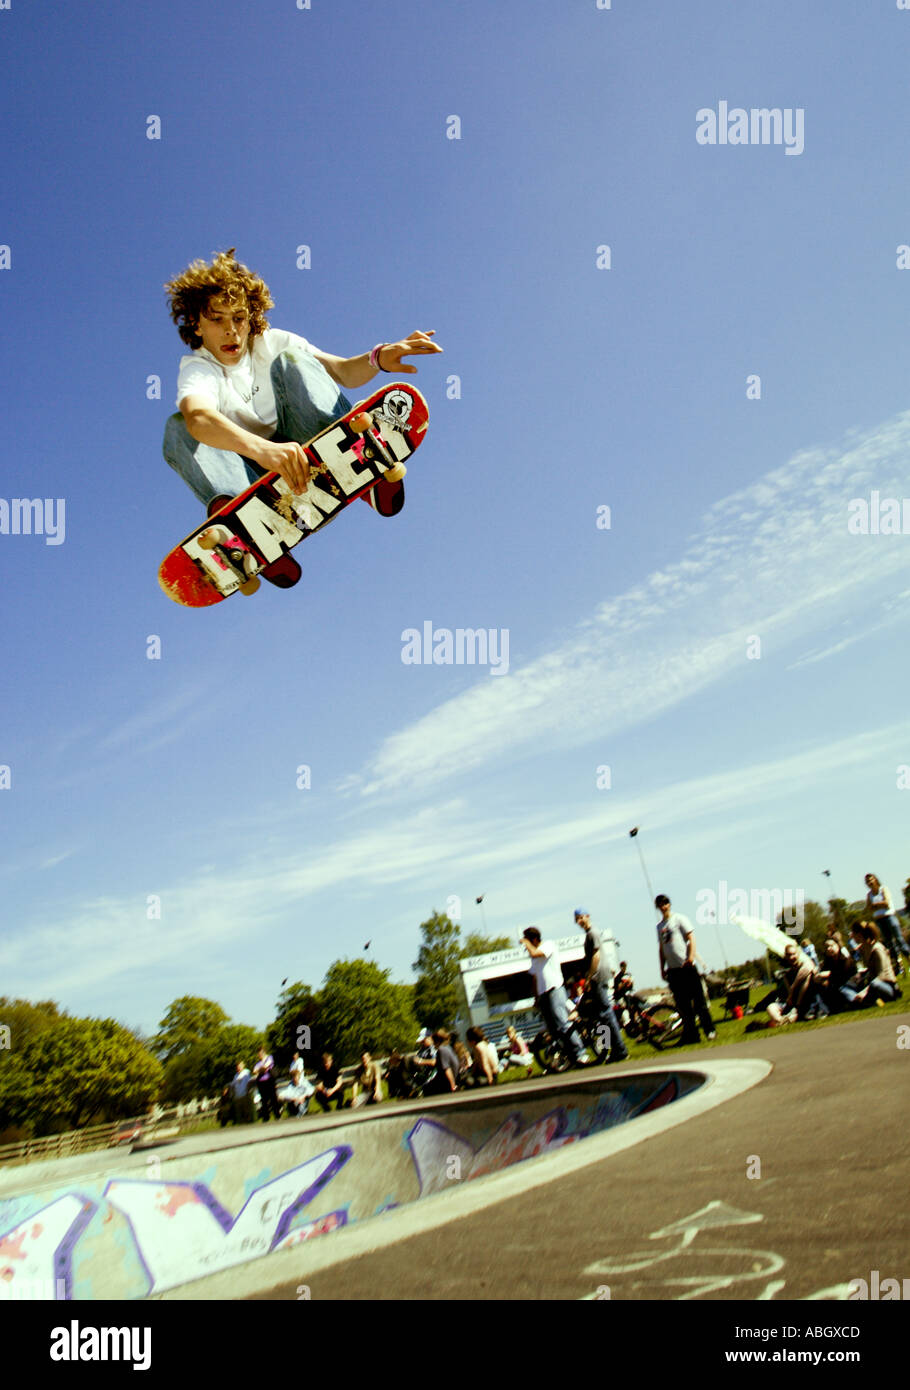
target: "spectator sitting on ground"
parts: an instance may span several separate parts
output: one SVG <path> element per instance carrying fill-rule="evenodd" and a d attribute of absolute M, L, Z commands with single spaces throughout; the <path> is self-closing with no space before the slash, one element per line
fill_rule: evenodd
<path fill-rule="evenodd" d="M 828 925 L 827 932 L 827 939 L 834 938 L 854 963 L 854 969 L 862 969 L 862 959 L 858 943 L 853 934 L 854 928 L 850 926 L 846 943 L 840 931 L 836 930 L 833 922 Z"/>
<path fill-rule="evenodd" d="M 420 1033 L 417 1040 L 417 1051 L 413 1059 L 413 1066 L 418 1069 L 417 1073 L 423 1082 L 428 1075 L 436 1069 L 436 1054 L 431 1035 L 429 1029 L 423 1028 Z"/>
<path fill-rule="evenodd" d="M 458 1067 L 457 1082 L 459 1086 L 469 1086 L 473 1084 L 473 1079 L 471 1074 L 472 1064 L 471 1054 L 465 1044 L 453 1036 L 452 1046 L 458 1061 Z"/>
<path fill-rule="evenodd" d="M 783 1003 L 773 1001 L 766 1006 L 772 1027 L 805 1019 L 808 1008 L 815 1001 L 816 993 L 813 984 L 816 972 L 809 961 L 800 962 L 798 948 L 790 941 L 785 950 L 783 988 L 787 989 Z"/>
<path fill-rule="evenodd" d="M 450 1044 L 450 1035 L 446 1029 L 438 1028 L 432 1036 L 436 1049 L 436 1073 L 425 1088 L 424 1094 L 450 1094 L 456 1092 L 458 1081 L 458 1059 Z"/>
<path fill-rule="evenodd" d="M 571 982 L 567 989 L 567 995 L 570 1008 L 570 1012 L 577 1009 L 585 993 L 585 977 L 581 976 Z"/>
<path fill-rule="evenodd" d="M 329 1111 L 333 1099 L 336 1103 L 336 1109 L 343 1109 L 344 1102 L 345 1082 L 340 1076 L 340 1069 L 334 1061 L 333 1054 L 327 1051 L 322 1054 L 321 1062 L 316 1069 L 315 1099 L 324 1111 Z"/>
<path fill-rule="evenodd" d="M 314 1093 L 314 1086 L 305 1078 L 303 1061 L 295 1050 L 289 1068 L 289 1084 L 277 1092 L 279 1102 L 287 1106 L 292 1115 L 301 1116 L 306 1115 L 310 1099 Z"/>
<path fill-rule="evenodd" d="M 893 1001 L 901 996 L 897 986 L 894 969 L 888 952 L 882 943 L 879 931 L 874 923 L 860 922 L 853 931 L 858 937 L 866 969 L 865 979 L 862 988 L 857 989 L 854 983 L 843 986 L 842 995 L 850 1008 L 861 1008 Z"/>
<path fill-rule="evenodd" d="M 530 1076 L 533 1068 L 534 1060 L 526 1041 L 518 1035 L 514 1027 L 510 1025 L 505 1032 L 509 1042 L 509 1050 L 499 1063 L 499 1073 L 501 1074 L 513 1066 L 524 1070 L 526 1077 Z"/>
<path fill-rule="evenodd" d="M 833 942 L 841 955 L 848 964 L 853 960 L 851 952 L 845 944 L 841 932 L 835 928 L 832 922 L 827 929 L 826 934 L 825 951 L 829 943 Z"/>
<path fill-rule="evenodd" d="M 407 1078 L 405 1058 L 399 1051 L 394 1050 L 389 1054 L 383 1079 L 386 1081 L 389 1099 L 409 1099 L 411 1092 L 411 1088 Z"/>
<path fill-rule="evenodd" d="M 843 989 L 855 975 L 854 963 L 850 955 L 839 942 L 839 934 L 835 932 L 826 939 L 821 966 L 815 977 L 821 999 L 830 1013 L 843 1012 L 849 1005 L 842 993 Z"/>
<path fill-rule="evenodd" d="M 819 966 L 819 959 L 815 947 L 809 938 L 804 938 L 800 944 L 801 950 L 815 969 L 817 970 Z"/>
<path fill-rule="evenodd" d="M 472 1057 L 472 1075 L 475 1079 L 476 1084 L 487 1084 L 492 1085 L 496 1083 L 498 1071 L 498 1056 L 486 1038 L 481 1027 L 473 1027 L 468 1029 L 466 1036 Z"/>
<path fill-rule="evenodd" d="M 366 1105 L 379 1103 L 383 1100 L 381 1069 L 379 1063 L 373 1061 L 369 1052 L 364 1051 L 361 1055 L 360 1065 L 354 1075 L 352 1086 L 351 1107 L 356 1108 Z"/>

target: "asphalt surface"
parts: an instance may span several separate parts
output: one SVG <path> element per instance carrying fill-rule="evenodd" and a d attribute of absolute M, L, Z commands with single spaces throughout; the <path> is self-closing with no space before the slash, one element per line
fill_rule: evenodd
<path fill-rule="evenodd" d="M 296 1277 L 253 1296 L 271 1300 L 297 1299 L 304 1278 L 312 1300 L 762 1300 L 845 1298 L 851 1281 L 910 1277 L 910 1219 L 908 1215 L 908 1101 L 910 1097 L 910 1014 L 879 1017 L 809 1031 L 783 1030 L 752 1043 L 675 1054 L 681 1064 L 760 1057 L 773 1065 L 765 1080 L 711 1110 L 616 1154 L 425 1233 L 408 1236 L 392 1245 L 306 1273 L 305 1252 Z"/>

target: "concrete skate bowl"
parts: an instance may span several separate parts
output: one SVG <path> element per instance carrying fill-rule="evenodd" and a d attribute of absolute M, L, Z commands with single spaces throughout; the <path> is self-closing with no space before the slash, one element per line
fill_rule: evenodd
<path fill-rule="evenodd" d="M 112 1299 L 179 1296 L 181 1287 L 253 1261 L 276 1272 L 287 1264 L 278 1255 L 312 1242 L 313 1254 L 346 1229 L 393 1220 L 413 1204 L 444 1203 L 456 1192 L 519 1164 L 545 1163 L 625 1125 L 644 1120 L 698 1092 L 709 1078 L 706 1068 L 680 1068 L 644 1072 L 577 1074 L 444 1098 L 194 1135 L 152 1152 L 102 1153 L 5 1170 L 0 1178 L 0 1290 L 8 1298 Z"/>

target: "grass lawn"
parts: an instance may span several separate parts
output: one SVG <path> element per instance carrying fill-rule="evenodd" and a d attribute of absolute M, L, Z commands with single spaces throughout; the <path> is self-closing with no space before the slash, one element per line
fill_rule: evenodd
<path fill-rule="evenodd" d="M 724 1009 L 722 1001 L 712 1001 L 710 1007 L 717 1036 L 714 1041 L 669 1048 L 659 1053 L 647 1043 L 627 1041 L 631 1061 L 653 1060 L 655 1056 L 670 1056 L 674 1057 L 724 1045 L 760 1040 L 764 1042 L 779 1035 L 787 1035 L 813 1029 L 847 1025 L 858 1020 L 890 1014 L 898 1015 L 906 1013 L 910 1007 L 910 991 L 904 976 L 898 983 L 898 987 L 904 986 L 904 996 L 884 1006 L 853 1010 L 819 1019 L 776 1027 L 755 1027 L 759 1023 L 768 1024 L 768 1015 L 764 1012 L 724 1021 Z M 771 985 L 763 985 L 750 992 L 749 1005 L 753 1007 L 770 992 Z"/>

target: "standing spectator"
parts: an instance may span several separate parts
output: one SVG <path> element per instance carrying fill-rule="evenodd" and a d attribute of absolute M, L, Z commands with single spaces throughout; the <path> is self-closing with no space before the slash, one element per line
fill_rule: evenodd
<path fill-rule="evenodd" d="M 235 1123 L 251 1123 L 254 1119 L 251 1089 L 252 1077 L 243 1060 L 237 1060 L 235 1074 L 230 1084 L 233 1103 Z"/>
<path fill-rule="evenodd" d="M 910 951 L 902 934 L 900 922 L 893 905 L 888 888 L 882 885 L 876 875 L 870 873 L 865 876 L 865 882 L 868 888 L 867 904 L 879 933 L 879 936 L 890 956 L 896 977 L 904 973 L 904 968 L 901 963 L 900 956 L 910 961 Z"/>
<path fill-rule="evenodd" d="M 336 1100 L 336 1109 L 343 1109 L 345 1084 L 340 1075 L 340 1070 L 330 1052 L 324 1052 L 315 1072 L 316 1081 L 314 1093 L 316 1100 L 324 1111 L 330 1110 L 332 1100 Z"/>
<path fill-rule="evenodd" d="M 232 1093 L 230 1083 L 223 1088 L 216 1114 L 220 1126 L 224 1127 L 234 1119 L 234 1110 Z"/>
<path fill-rule="evenodd" d="M 589 914 L 583 909 L 575 909 L 575 922 L 582 927 L 585 933 L 584 947 L 586 971 L 585 978 L 585 988 L 596 1007 L 592 1010 L 598 1020 L 596 1026 L 604 1042 L 609 1038 L 609 1052 L 604 1048 L 604 1063 L 626 1060 L 629 1056 L 612 1005 L 612 983 L 617 967 L 615 947 L 609 955 L 600 935 L 592 926 Z"/>
<path fill-rule="evenodd" d="M 264 1046 L 258 1049 L 258 1059 L 253 1068 L 253 1076 L 258 1087 L 261 1102 L 260 1117 L 266 1123 L 272 1113 L 276 1119 L 281 1119 L 281 1108 L 278 1101 L 274 1074 L 275 1064 L 271 1054 L 267 1054 Z"/>
<path fill-rule="evenodd" d="M 819 968 L 819 959 L 814 945 L 809 938 L 804 938 L 800 944 L 801 949 L 804 955 L 816 970 Z"/>
<path fill-rule="evenodd" d="M 432 1036 L 436 1049 L 436 1073 L 424 1090 L 424 1094 L 450 1094 L 456 1092 L 458 1081 L 459 1063 L 456 1054 L 450 1044 L 450 1034 L 445 1028 L 438 1028 Z"/>
<path fill-rule="evenodd" d="M 530 1077 L 533 1067 L 533 1056 L 527 1043 L 523 1038 L 519 1036 L 514 1026 L 509 1025 L 506 1035 L 509 1043 L 509 1050 L 499 1063 L 499 1070 L 500 1074 L 504 1073 L 507 1069 L 513 1066 L 524 1069 L 526 1077 Z"/>
<path fill-rule="evenodd" d="M 358 1108 L 363 1105 L 375 1104 L 381 1102 L 383 1098 L 381 1069 L 379 1063 L 373 1061 L 370 1054 L 366 1051 L 361 1054 L 361 1063 L 354 1075 L 352 1084 L 351 1107 Z M 364 1094 L 361 1100 L 361 1090 Z"/>
<path fill-rule="evenodd" d="M 661 976 L 668 984 L 683 1023 L 682 1043 L 698 1043 L 700 1039 L 696 1017 L 697 1013 L 707 1040 L 713 1040 L 716 1035 L 695 960 L 696 950 L 694 930 L 688 918 L 671 910 L 671 902 L 665 894 L 656 896 L 655 905 L 661 913 L 662 920 L 657 926 L 659 945 Z"/>
<path fill-rule="evenodd" d="M 559 958 L 555 943 L 549 940 L 542 942 L 540 931 L 534 926 L 526 928 L 520 941 L 530 957 L 530 970 L 538 1009 L 554 1041 L 559 1037 L 578 1066 L 587 1066 L 587 1053 L 581 1038 L 569 1020 L 568 1008 Z"/>

